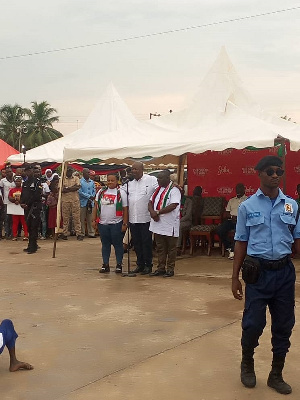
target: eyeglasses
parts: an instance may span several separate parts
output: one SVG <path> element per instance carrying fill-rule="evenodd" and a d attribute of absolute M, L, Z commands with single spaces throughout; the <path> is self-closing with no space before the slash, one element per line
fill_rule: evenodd
<path fill-rule="evenodd" d="M 279 168 L 276 170 L 272 168 L 269 168 L 264 171 L 268 176 L 272 176 L 274 173 L 278 176 L 280 177 L 281 176 L 284 174 L 284 170 L 280 168 Z"/>

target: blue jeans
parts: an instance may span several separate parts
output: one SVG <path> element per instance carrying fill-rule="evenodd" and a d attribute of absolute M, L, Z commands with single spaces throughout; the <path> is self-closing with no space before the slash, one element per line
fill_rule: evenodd
<path fill-rule="evenodd" d="M 109 260 L 111 252 L 111 244 L 114 247 L 117 264 L 122 264 L 124 251 L 123 248 L 123 240 L 124 234 L 122 231 L 122 225 L 123 221 L 116 224 L 98 224 L 98 229 L 100 237 L 102 244 L 102 256 L 104 264 L 109 264 Z"/>

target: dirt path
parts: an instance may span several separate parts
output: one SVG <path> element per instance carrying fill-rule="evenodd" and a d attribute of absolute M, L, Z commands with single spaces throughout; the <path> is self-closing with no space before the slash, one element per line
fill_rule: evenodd
<path fill-rule="evenodd" d="M 52 243 L 48 241 L 40 242 L 41 249 L 35 256 L 22 253 L 23 244 L 19 242 L 0 241 L 2 277 L 0 285 L 1 313 L 2 318 L 12 318 L 19 334 L 17 349 L 20 359 L 31 363 L 36 367 L 32 372 L 8 373 L 8 355 L 6 349 L 0 358 L 0 384 L 1 400 L 56 400 L 141 399 L 145 400 L 244 399 L 277 399 L 279 395 L 267 388 L 265 382 L 268 374 L 271 357 L 269 328 L 266 330 L 257 353 L 257 366 L 258 384 L 256 389 L 251 391 L 242 387 L 239 380 L 240 346 L 240 322 L 243 304 L 233 299 L 230 290 L 231 262 L 215 253 L 210 258 L 202 255 L 192 258 L 186 257 L 177 261 L 176 276 L 170 279 L 143 277 L 123 278 L 112 273 L 106 277 L 98 273 L 100 262 L 100 245 L 98 239 L 85 239 L 82 243 L 72 239 L 65 242 L 58 242 L 57 259 L 52 259 Z M 289 398 L 299 398 L 300 388 L 298 380 L 300 335 L 296 326 L 292 341 L 292 350 L 289 356 L 285 375 L 295 391 Z M 300 270 L 300 262 L 296 261 L 296 268 Z"/>

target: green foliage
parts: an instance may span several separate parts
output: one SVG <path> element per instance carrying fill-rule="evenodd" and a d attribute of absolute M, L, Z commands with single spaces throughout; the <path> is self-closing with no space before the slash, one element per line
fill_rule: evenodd
<path fill-rule="evenodd" d="M 25 114 L 26 116 L 24 109 L 20 105 L 16 104 L 12 106 L 5 103 L 0 109 L 0 137 L 14 148 L 19 148 L 19 137 L 18 130 L 20 126 L 24 126 Z"/>
<path fill-rule="evenodd" d="M 32 102 L 30 108 L 23 108 L 16 104 L 13 106 L 9 105 L 5 105 L 0 108 L 0 137 L 12 146 L 20 151 L 21 145 L 24 144 L 27 150 L 49 142 L 63 136 L 61 133 L 53 128 L 53 123 L 58 122 L 60 118 L 56 115 L 57 111 L 47 102 L 43 101 L 40 103 L 36 102 Z"/>

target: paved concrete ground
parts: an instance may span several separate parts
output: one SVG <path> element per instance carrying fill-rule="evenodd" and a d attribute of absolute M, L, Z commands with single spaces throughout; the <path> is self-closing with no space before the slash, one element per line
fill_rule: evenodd
<path fill-rule="evenodd" d="M 19 334 L 17 349 L 19 359 L 33 363 L 35 370 L 8 373 L 8 354 L 6 349 L 0 358 L 0 400 L 7 400 L 133 400 L 137 399 L 150 400 L 213 400 L 278 399 L 282 397 L 267 387 L 266 382 L 271 360 L 269 324 L 266 329 L 256 354 L 257 388 L 245 389 L 239 381 L 240 344 L 240 326 L 243 304 L 231 297 L 230 280 L 232 262 L 220 256 L 216 250 L 210 258 L 200 254 L 192 258 L 187 256 L 177 261 L 176 277 L 167 279 L 146 277 L 126 278 L 112 274 L 103 276 L 98 273 L 100 262 L 100 244 L 98 239 L 86 239 L 79 243 L 72 238 L 66 242 L 58 241 L 57 258 L 52 259 L 52 242 L 40 241 L 41 249 L 36 255 L 28 255 L 22 252 L 23 242 L 0 241 L 1 279 L 0 286 L 1 318 L 12 318 Z M 294 390 L 288 399 L 300 399 L 299 364 L 300 333 L 297 324 L 292 339 L 292 350 L 288 357 L 285 376 Z M 296 260 L 296 269 L 300 270 L 300 262 Z M 299 309 L 295 308 L 300 322 Z"/>

